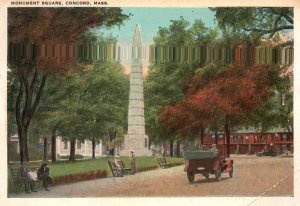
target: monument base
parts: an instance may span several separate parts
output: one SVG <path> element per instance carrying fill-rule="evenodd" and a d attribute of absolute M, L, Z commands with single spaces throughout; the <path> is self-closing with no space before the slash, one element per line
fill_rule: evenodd
<path fill-rule="evenodd" d="M 122 156 L 128 156 L 130 155 L 130 151 L 133 150 L 136 156 L 152 156 L 152 151 L 148 149 L 148 135 L 125 135 L 124 140 L 124 149 L 119 151 L 119 155 Z M 145 145 L 144 139 L 145 141 L 146 139 L 147 145 Z"/>
<path fill-rule="evenodd" d="M 135 156 L 152 156 L 152 152 L 149 150 L 134 150 Z M 120 150 L 119 153 L 120 156 L 130 156 L 131 153 L 129 152 L 132 150 Z"/>

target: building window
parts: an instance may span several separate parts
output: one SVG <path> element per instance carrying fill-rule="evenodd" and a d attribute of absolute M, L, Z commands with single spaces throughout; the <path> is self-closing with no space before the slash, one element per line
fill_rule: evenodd
<path fill-rule="evenodd" d="M 216 142 L 215 141 L 215 135 L 212 135 L 212 143 Z"/>
<path fill-rule="evenodd" d="M 266 143 L 266 139 L 265 135 L 263 135 L 261 141 L 263 142 L 261 143 Z"/>
<path fill-rule="evenodd" d="M 230 142 L 234 142 L 234 138 L 232 134 L 230 137 Z"/>
<path fill-rule="evenodd" d="M 249 143 L 249 137 L 247 135 L 245 138 L 246 143 Z"/>
<path fill-rule="evenodd" d="M 219 135 L 219 140 L 224 140 L 224 135 Z"/>
<path fill-rule="evenodd" d="M 282 141 L 287 141 L 287 136 L 288 135 L 284 134 L 282 136 Z"/>
<path fill-rule="evenodd" d="M 147 138 L 145 138 L 145 148 L 147 148 L 147 144 L 148 146 L 147 142 L 148 144 L 147 139 Z"/>
<path fill-rule="evenodd" d="M 64 149 L 68 149 L 68 142 L 66 140 L 64 143 Z"/>
<path fill-rule="evenodd" d="M 80 150 L 81 148 L 81 141 L 77 141 L 77 149 Z"/>

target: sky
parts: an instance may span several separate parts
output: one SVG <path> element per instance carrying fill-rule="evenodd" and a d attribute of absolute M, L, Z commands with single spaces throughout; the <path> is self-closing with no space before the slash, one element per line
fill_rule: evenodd
<path fill-rule="evenodd" d="M 142 43 L 150 43 L 153 41 L 153 37 L 157 34 L 159 27 L 168 27 L 170 24 L 170 20 L 178 20 L 181 16 L 185 19 L 189 21 L 191 25 L 193 24 L 195 19 L 200 19 L 204 22 L 207 27 L 216 27 L 217 25 L 214 21 L 214 13 L 207 8 L 148 8 L 122 8 L 124 13 L 127 14 L 131 13 L 132 15 L 129 20 L 124 22 L 124 26 L 123 24 L 120 28 L 116 27 L 110 30 L 104 29 L 100 29 L 99 32 L 102 32 L 106 35 L 112 34 L 113 36 L 117 37 L 118 41 L 124 43 L 132 43 L 134 31 L 137 23 L 139 24 L 141 29 L 141 33 Z"/>

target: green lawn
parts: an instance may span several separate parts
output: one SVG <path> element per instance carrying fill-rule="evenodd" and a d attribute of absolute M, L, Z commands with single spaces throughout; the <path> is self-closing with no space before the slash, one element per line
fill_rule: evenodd
<path fill-rule="evenodd" d="M 88 172 L 94 170 L 106 170 L 108 175 L 108 176 L 112 176 L 111 171 L 107 162 L 108 159 L 113 160 L 113 157 L 107 158 L 109 157 L 104 157 L 104 158 L 84 160 L 79 160 L 74 162 L 62 161 L 54 164 L 50 163 L 48 166 L 50 170 L 50 177 L 55 178 L 53 177 L 63 176 L 71 174 L 81 173 Z M 155 157 L 136 157 L 137 171 L 147 168 L 159 167 L 157 161 Z M 169 164 L 184 163 L 184 158 L 166 157 L 167 163 Z M 12 179 L 10 173 L 8 173 L 8 192 L 15 192 L 15 190 Z M 130 167 L 130 161 L 129 157 L 122 157 L 121 155 L 120 159 L 124 161 L 126 167 Z M 38 187 L 42 187 L 39 184 Z"/>

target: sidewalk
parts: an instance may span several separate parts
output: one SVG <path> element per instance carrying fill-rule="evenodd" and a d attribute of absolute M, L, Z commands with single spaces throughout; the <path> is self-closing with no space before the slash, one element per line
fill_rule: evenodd
<path fill-rule="evenodd" d="M 65 198 L 72 197 L 89 197 L 91 191 L 103 190 L 107 187 L 111 187 L 116 184 L 125 183 L 131 184 L 134 182 L 140 182 L 162 176 L 171 176 L 176 173 L 183 171 L 184 165 L 178 166 L 166 169 L 162 169 L 160 168 L 153 170 L 137 173 L 134 175 L 127 175 L 123 177 L 111 177 L 93 180 L 67 184 L 63 185 L 53 186 L 49 192 L 42 189 L 37 192 L 32 192 L 31 194 L 27 194 L 23 191 L 19 193 L 15 193 L 9 194 L 8 198 L 52 198 L 67 197 Z"/>

